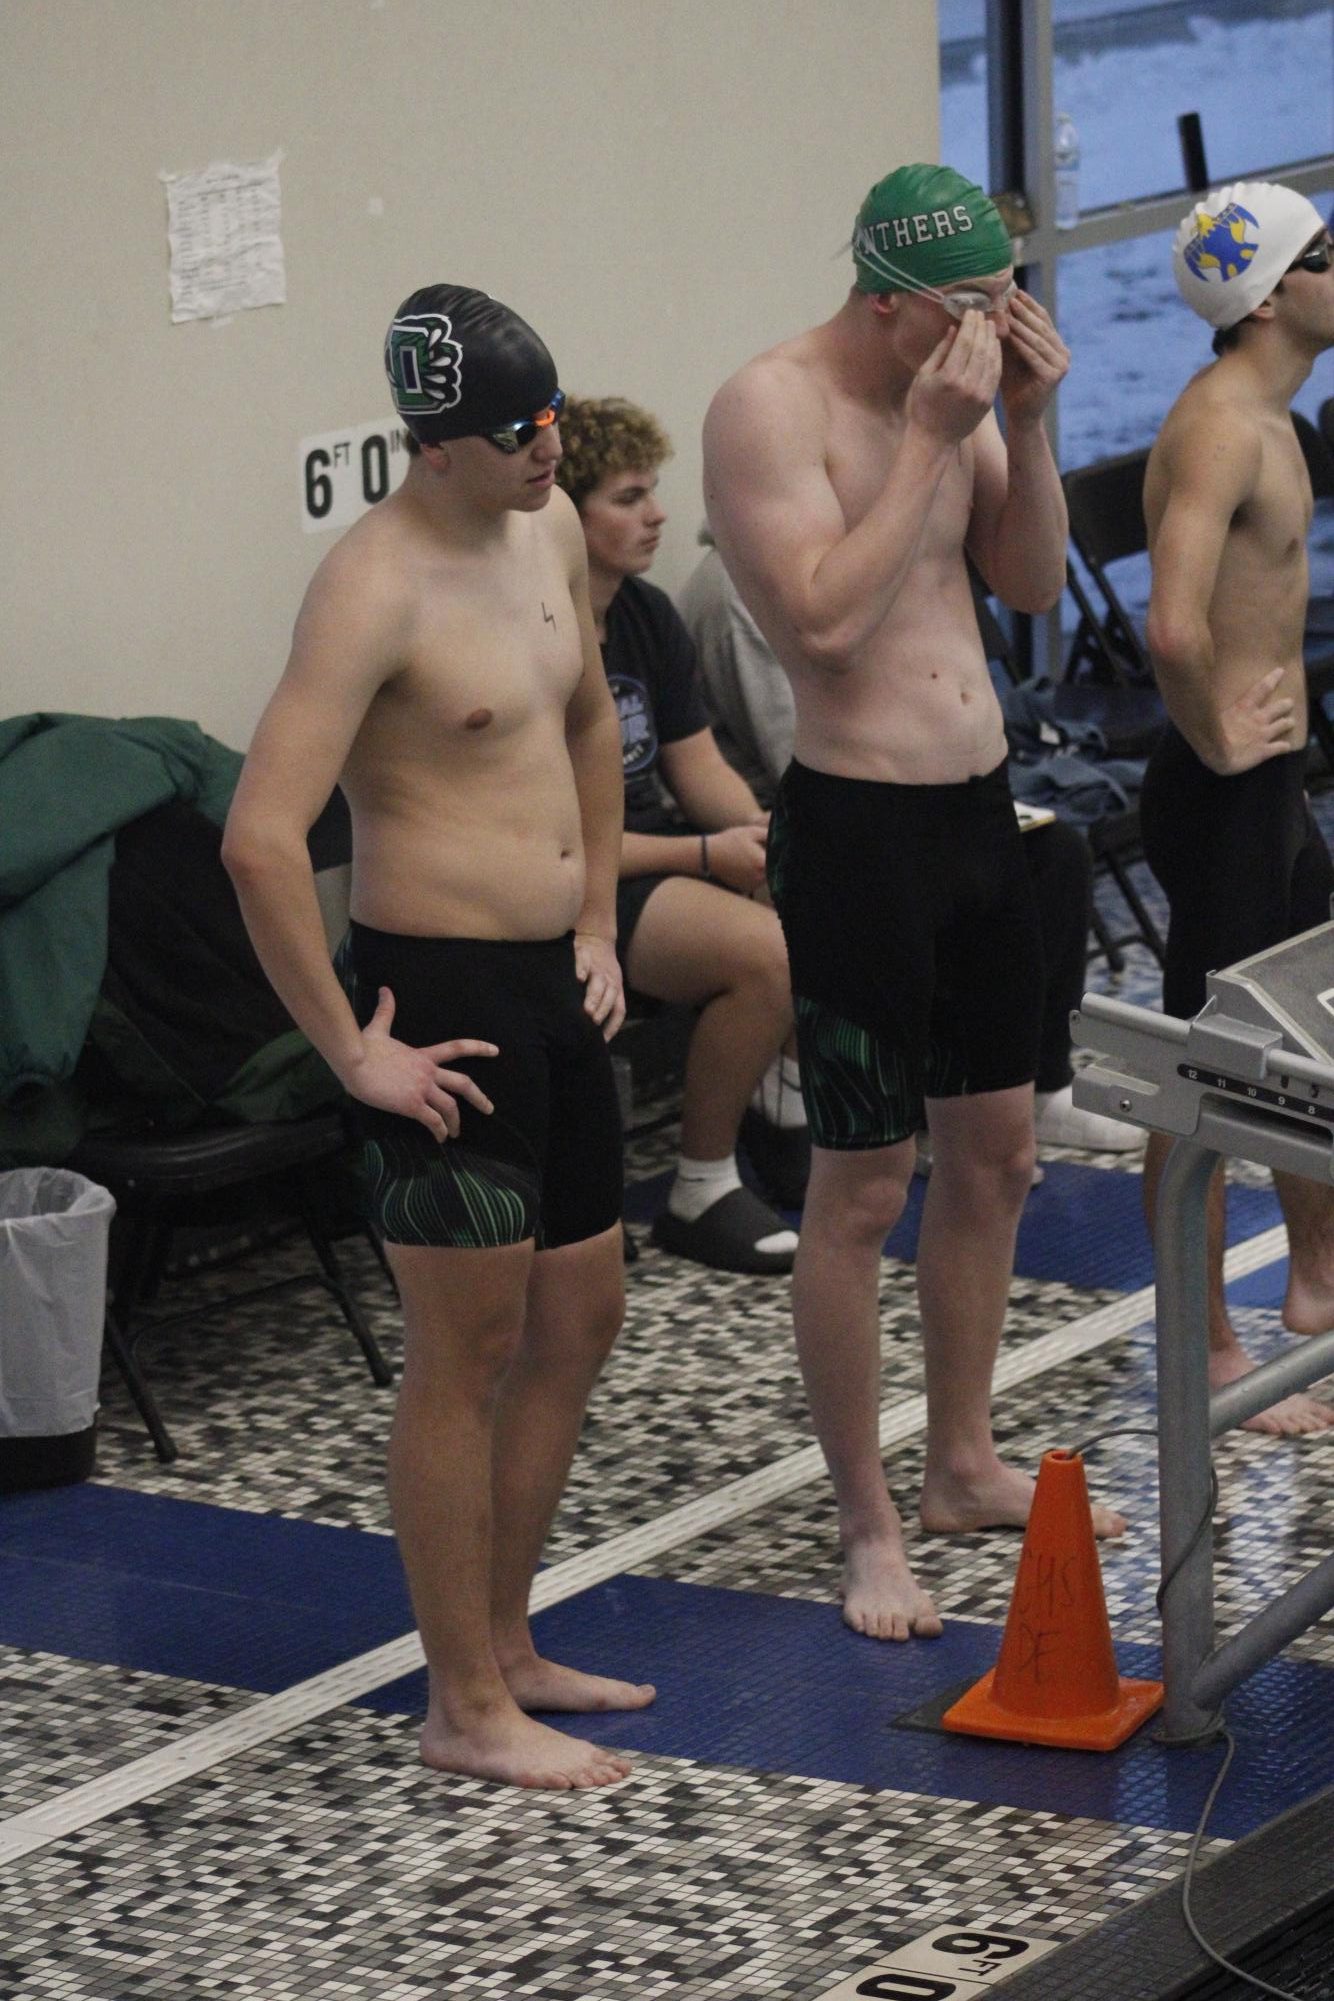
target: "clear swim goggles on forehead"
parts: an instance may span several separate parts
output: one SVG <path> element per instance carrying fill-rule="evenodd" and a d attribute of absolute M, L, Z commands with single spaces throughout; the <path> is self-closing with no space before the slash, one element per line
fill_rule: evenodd
<path fill-rule="evenodd" d="M 565 393 L 558 388 L 549 404 L 531 417 L 481 433 L 495 448 L 508 455 L 514 455 L 533 442 L 539 431 L 548 428 L 555 423 L 566 400 Z"/>
<path fill-rule="evenodd" d="M 868 248 L 857 253 L 861 261 L 881 276 L 892 280 L 891 289 L 906 289 L 928 298 L 941 305 L 952 318 L 960 322 L 968 311 L 973 310 L 988 314 L 1009 303 L 1020 288 L 1012 277 L 1000 295 L 994 295 L 977 288 L 963 288 L 947 293 L 926 283 L 896 264 L 882 252 Z"/>

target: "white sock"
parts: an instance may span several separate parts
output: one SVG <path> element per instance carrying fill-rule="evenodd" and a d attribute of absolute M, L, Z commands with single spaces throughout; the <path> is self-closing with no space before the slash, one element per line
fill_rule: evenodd
<path fill-rule="evenodd" d="M 803 1128 L 807 1122 L 801 1095 L 799 1066 L 795 1060 L 785 1056 L 781 1053 L 774 1059 L 752 1095 L 751 1106 L 772 1124 L 780 1128 Z"/>
<path fill-rule="evenodd" d="M 710 1161 L 696 1161 L 683 1156 L 678 1157 L 676 1178 L 668 1198 L 668 1209 L 682 1221 L 694 1221 L 716 1202 L 741 1184 L 734 1153 L 720 1160 Z"/>
<path fill-rule="evenodd" d="M 797 1232 L 785 1229 L 760 1239 L 756 1243 L 755 1248 L 762 1253 L 778 1252 L 795 1254 L 798 1244 Z"/>
<path fill-rule="evenodd" d="M 742 1185 L 733 1154 L 720 1161 L 698 1162 L 679 1155 L 676 1179 L 668 1198 L 668 1209 L 681 1220 L 692 1223 L 721 1198 Z M 780 1230 L 759 1240 L 755 1247 L 762 1252 L 796 1253 L 797 1233 L 787 1229 Z"/>
<path fill-rule="evenodd" d="M 1072 1096 L 1073 1084 L 1068 1084 L 1059 1091 L 1035 1094 L 1035 1126 L 1039 1142 L 1078 1150 L 1122 1152 L 1135 1150 L 1144 1144 L 1141 1128 L 1105 1115 L 1075 1107 Z"/>

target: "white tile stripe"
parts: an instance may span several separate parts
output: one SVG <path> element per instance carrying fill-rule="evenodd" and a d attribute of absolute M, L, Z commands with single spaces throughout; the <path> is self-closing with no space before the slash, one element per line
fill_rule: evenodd
<path fill-rule="evenodd" d="M 41 1805 L 0 1822 L 0 1865 L 11 1862 L 289 1732 L 422 1666 L 423 1655 L 415 1632 L 341 1664 Z M 530 1609 L 540 1611 L 756 1509 L 825 1475 L 820 1447 L 813 1445 L 540 1573 L 534 1582 Z M 1150 1286 L 1107 1305 L 1049 1335 L 1031 1340 L 1001 1356 L 994 1377 L 999 1394 L 1092 1350 L 1143 1323 L 1152 1313 L 1155 1292 Z M 1234 1280 L 1286 1256 L 1286 1231 L 1279 1226 L 1227 1251 L 1224 1277 Z M 902 1442 L 925 1426 L 925 1398 L 920 1394 L 884 1407 L 878 1431 L 882 1447 Z"/>

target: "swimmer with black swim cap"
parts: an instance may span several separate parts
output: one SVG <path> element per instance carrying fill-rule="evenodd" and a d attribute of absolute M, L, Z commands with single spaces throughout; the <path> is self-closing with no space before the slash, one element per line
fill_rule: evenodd
<path fill-rule="evenodd" d="M 439 284 L 413 294 L 392 321 L 384 351 L 394 399 L 415 446 L 405 478 L 330 549 L 307 590 L 283 683 L 255 733 L 223 847 L 260 960 L 292 1015 L 349 1091 L 363 1143 L 368 1201 L 401 1295 L 407 1357 L 390 1447 L 391 1508 L 431 1679 L 420 1755 L 433 1769 L 556 1791 L 616 1783 L 630 1768 L 620 1754 L 547 1727 L 528 1712 L 634 1709 L 652 1699 L 653 1688 L 574 1670 L 538 1655 L 526 1616 L 531 1578 L 568 1470 L 591 1383 L 618 1330 L 623 1291 L 621 1118 L 607 1043 L 625 1012 L 613 936 L 623 797 L 620 727 L 592 624 L 584 539 L 573 504 L 552 486 L 561 452 L 557 371 L 545 346 L 517 314 L 479 291 Z M 354 833 L 350 925 L 334 974 L 319 917 L 305 835 L 337 782 L 348 798 Z"/>
<path fill-rule="evenodd" d="M 399 307 L 385 337 L 384 362 L 398 413 L 416 444 L 436 445 L 466 437 L 483 437 L 510 456 L 555 422 L 564 401 L 554 361 L 538 335 L 517 313 L 479 290 L 438 283 L 417 290 Z"/>

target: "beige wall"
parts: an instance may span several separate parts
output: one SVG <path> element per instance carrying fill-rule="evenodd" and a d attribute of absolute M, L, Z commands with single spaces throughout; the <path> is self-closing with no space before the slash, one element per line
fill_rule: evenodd
<path fill-rule="evenodd" d="M 0 7 L 0 110 L 9 182 L 0 276 L 4 461 L 0 715 L 39 708 L 180 715 L 243 747 L 279 669 L 304 584 L 335 535 L 302 532 L 296 452 L 301 438 L 388 415 L 378 348 L 392 307 L 416 285 L 442 278 L 478 285 L 516 306 L 548 339 L 567 387 L 589 394 L 625 393 L 655 409 L 678 443 L 662 489 L 673 518 L 655 576 L 670 589 L 687 573 L 700 512 L 698 431 L 710 391 L 745 355 L 833 309 L 843 293 L 850 219 L 867 184 L 898 161 L 935 155 L 937 79 L 935 0 L 5 0 Z M 280 148 L 288 302 L 215 324 L 170 322 L 163 172 L 264 158 Z"/>

